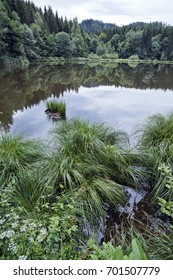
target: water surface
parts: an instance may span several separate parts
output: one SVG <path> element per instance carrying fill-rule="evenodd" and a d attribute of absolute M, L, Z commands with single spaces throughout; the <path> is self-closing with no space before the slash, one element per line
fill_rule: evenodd
<path fill-rule="evenodd" d="M 114 65 L 76 65 L 68 64 L 70 65 L 48 66 L 42 65 L 32 66 L 27 70 L 10 73 L 0 71 L 0 113 L 0 120 L 5 129 L 13 133 L 21 134 L 28 137 L 41 138 L 47 137 L 49 131 L 55 124 L 49 119 L 45 113 L 45 101 L 51 98 L 65 101 L 67 105 L 67 119 L 78 117 L 98 122 L 104 122 L 109 125 L 114 127 L 123 129 L 130 134 L 136 126 L 140 124 L 150 115 L 157 113 L 167 113 L 173 110 L 173 80 L 172 76 L 173 70 L 173 65 L 138 65 L 135 69 L 126 64 Z"/>

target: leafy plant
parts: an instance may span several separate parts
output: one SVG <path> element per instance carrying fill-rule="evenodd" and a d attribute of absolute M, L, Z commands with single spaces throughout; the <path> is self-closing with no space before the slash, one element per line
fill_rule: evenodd
<path fill-rule="evenodd" d="M 72 198 L 68 198 L 63 196 L 59 197 L 54 195 L 54 202 L 52 203 L 42 201 L 42 205 L 37 204 L 35 207 L 33 212 L 29 212 L 25 207 L 18 205 L 17 201 L 12 200 L 15 194 L 14 188 L 12 185 L 8 185 L 8 187 L 4 189 L 3 193 L 0 198 L 1 207 L 0 210 L 0 259 L 76 259 L 79 253 L 78 250 L 82 242 L 82 234 L 79 230 L 77 217 L 75 213 L 73 205 L 74 205 Z"/>
<path fill-rule="evenodd" d="M 98 245 L 96 245 L 91 239 L 88 243 L 89 259 L 96 260 L 146 260 L 147 258 L 145 253 L 143 250 L 139 240 L 135 238 L 134 238 L 131 245 L 132 249 L 130 253 L 127 255 L 123 250 L 121 246 L 114 247 L 112 243 L 110 242 L 106 243 L 104 242 L 100 248 Z"/>
<path fill-rule="evenodd" d="M 164 164 L 162 164 L 159 168 L 160 172 L 161 170 L 161 175 L 163 179 L 162 188 L 164 185 L 164 188 L 161 194 L 162 196 L 162 197 L 158 197 L 159 203 L 159 204 L 161 207 L 161 211 L 165 214 L 173 218 L 173 178 L 172 171 L 170 167 Z M 167 193 L 165 193 L 165 186 L 167 190 Z M 168 200 L 165 200 L 163 197 L 164 197 Z"/>

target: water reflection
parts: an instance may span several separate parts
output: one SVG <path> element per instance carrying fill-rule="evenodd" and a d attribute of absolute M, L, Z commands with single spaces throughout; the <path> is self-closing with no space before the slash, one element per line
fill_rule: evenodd
<path fill-rule="evenodd" d="M 100 122 L 105 122 L 114 127 L 121 127 L 130 133 L 135 125 L 143 121 L 147 116 L 157 112 L 166 113 L 172 110 L 173 98 L 173 81 L 172 76 L 173 65 L 139 65 L 135 68 L 131 68 L 129 65 L 121 64 L 116 67 L 112 65 L 98 65 L 96 66 L 84 64 L 85 65 L 37 66 L 33 66 L 24 71 L 11 73 L 0 72 L 0 112 L 4 112 L 0 116 L 0 120 L 5 129 L 9 130 L 10 132 L 23 134 L 29 137 L 45 137 L 52 126 L 52 122 L 47 117 L 44 112 L 45 108 L 44 101 L 51 97 L 62 99 L 67 102 L 67 118 L 77 117 L 76 116 Z"/>

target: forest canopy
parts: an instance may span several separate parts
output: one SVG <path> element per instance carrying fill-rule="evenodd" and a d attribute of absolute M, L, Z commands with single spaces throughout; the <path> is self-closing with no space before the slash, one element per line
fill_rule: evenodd
<path fill-rule="evenodd" d="M 44 58 L 55 57 L 62 57 L 66 58 L 77 57 L 83 57 L 87 58 L 90 54 L 100 57 L 105 58 L 109 57 L 126 59 L 132 56 L 136 56 L 140 59 L 147 59 L 167 61 L 173 61 L 173 27 L 159 22 L 147 23 L 139 22 L 120 27 L 115 24 L 104 23 L 100 21 L 89 19 L 83 21 L 79 24 L 77 18 L 69 20 L 65 17 L 59 16 L 58 11 L 54 12 L 51 7 L 44 7 L 44 9 L 39 8 L 32 1 L 16 0 L 0 0 L 0 56 L 2 60 L 4 57 L 15 58 L 23 58 L 29 61 L 38 61 Z"/>

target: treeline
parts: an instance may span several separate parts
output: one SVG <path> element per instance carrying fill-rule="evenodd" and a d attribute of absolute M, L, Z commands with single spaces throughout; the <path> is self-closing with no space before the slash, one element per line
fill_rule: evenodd
<path fill-rule="evenodd" d="M 85 57 L 96 58 L 100 57 L 105 58 L 128 58 L 133 55 L 142 59 L 173 60 L 173 27 L 157 22 L 146 24 L 140 22 L 121 27 L 111 24 L 105 24 L 99 21 L 87 20 L 79 24 L 76 18 L 72 20 L 68 20 L 59 16 L 57 11 L 54 13 L 51 7 L 42 9 L 35 6 L 33 2 L 21 0 L 0 0 L 0 55 L 1 59 L 6 57 L 17 58 L 25 58 L 30 61 L 38 61 L 44 58 L 55 57 L 63 57 L 67 58 L 74 57 Z"/>

